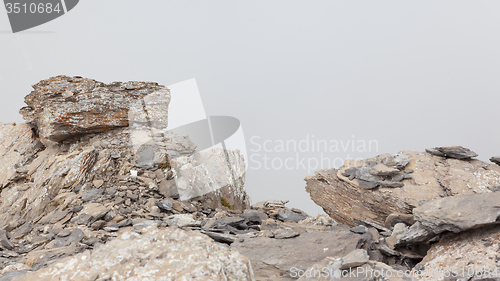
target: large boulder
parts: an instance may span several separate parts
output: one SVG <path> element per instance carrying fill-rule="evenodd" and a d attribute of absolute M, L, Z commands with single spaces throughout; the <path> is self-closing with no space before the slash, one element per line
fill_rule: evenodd
<path fill-rule="evenodd" d="M 392 214 L 411 214 L 413 209 L 426 201 L 444 197 L 465 194 L 492 192 L 500 186 L 500 166 L 478 160 L 461 160 L 436 156 L 425 152 L 403 151 L 395 155 L 386 154 L 360 161 L 346 160 L 342 168 L 316 171 L 315 175 L 306 177 L 307 184 L 306 189 L 315 203 L 323 208 L 325 212 L 338 222 L 354 226 L 360 222 L 366 220 L 384 224 L 388 216 Z M 386 165 L 387 168 L 382 167 L 385 172 L 390 167 L 400 169 L 399 173 L 393 173 L 389 175 L 380 175 L 380 164 Z"/>
<path fill-rule="evenodd" d="M 249 260 L 240 254 L 225 247 L 217 245 L 209 238 L 193 231 L 188 232 L 175 228 L 157 229 L 154 225 L 142 230 L 142 235 L 135 232 L 124 232 L 114 240 L 91 251 L 87 251 L 60 261 L 48 267 L 21 276 L 13 280 L 134 280 L 254 280 L 252 269 Z"/>
<path fill-rule="evenodd" d="M 24 98 L 27 106 L 19 110 L 26 121 L 36 129 L 39 136 L 54 141 L 59 141 L 79 135 L 109 130 L 113 128 L 128 126 L 131 118 L 138 122 L 146 123 L 147 119 L 141 110 L 147 110 L 150 116 L 155 116 L 152 111 L 156 110 L 160 112 L 161 121 L 166 127 L 168 106 L 170 99 L 170 93 L 166 87 L 150 82 L 116 82 L 107 84 L 91 79 L 79 77 L 58 76 L 41 81 L 33 86 L 34 90 Z M 135 108 L 135 114 L 128 115 L 130 107 Z"/>

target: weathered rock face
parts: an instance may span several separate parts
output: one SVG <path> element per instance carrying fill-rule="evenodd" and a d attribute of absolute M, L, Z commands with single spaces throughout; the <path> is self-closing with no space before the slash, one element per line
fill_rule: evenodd
<path fill-rule="evenodd" d="M 60 76 L 41 81 L 33 86 L 34 90 L 25 99 L 27 106 L 23 107 L 20 111 L 27 123 L 36 128 L 40 137 L 49 139 L 53 141 L 60 141 L 78 135 L 104 131 L 117 127 L 124 127 L 129 125 L 129 110 L 132 104 L 142 98 L 148 99 L 150 95 L 156 96 L 160 95 L 160 98 L 155 98 L 154 109 L 164 111 L 161 115 L 166 118 L 162 121 L 166 123 L 167 110 L 170 99 L 170 94 L 168 89 L 156 83 L 146 82 L 117 82 L 106 84 L 88 78 Z M 151 105 L 147 109 L 152 112 Z M 135 119 L 140 122 L 140 117 Z"/>
<path fill-rule="evenodd" d="M 434 280 L 438 281 L 451 280 L 500 280 L 500 265 L 498 259 L 500 241 L 499 236 L 500 230 L 500 226 L 491 226 L 459 233 L 449 233 L 444 235 L 439 242 L 433 244 L 427 253 L 426 257 L 420 262 L 418 267 L 423 267 L 419 280 Z M 449 279 L 451 271 L 455 273 L 456 279 Z M 426 276 L 432 276 L 432 279 L 426 278 Z"/>
<path fill-rule="evenodd" d="M 157 225 L 161 228 L 170 227 L 200 228 L 202 220 L 222 209 L 234 212 L 249 207 L 249 199 L 243 186 L 245 166 L 238 151 L 227 151 L 228 156 L 217 151 L 203 156 L 211 159 L 203 161 L 205 170 L 210 170 L 213 180 L 228 184 L 196 198 L 179 198 L 180 188 L 175 182 L 186 170 L 179 173 L 170 165 L 180 159 L 187 159 L 186 164 L 199 160 L 195 154 L 196 146 L 186 137 L 164 130 L 167 123 L 167 107 L 170 96 L 165 88 L 154 83 L 137 82 L 104 84 L 85 78 L 60 76 L 43 81 L 34 86 L 35 90 L 25 99 L 29 106 L 21 110 L 29 124 L 0 124 L 0 185 L 0 249 L 0 269 L 5 276 L 19 270 L 38 270 L 63 257 L 95 248 L 113 238 L 121 229 L 132 226 L 136 232 L 149 225 Z M 222 158 L 231 160 L 237 169 L 230 174 L 222 170 Z M 202 182 L 208 177 L 192 177 Z M 115 114 L 121 107 L 128 112 Z M 65 124 L 58 124 L 60 119 L 67 120 Z"/>
<path fill-rule="evenodd" d="M 60 261 L 46 268 L 21 276 L 13 280 L 109 280 L 113 279 L 120 280 L 233 280 L 254 280 L 252 268 L 248 259 L 236 252 L 214 244 L 211 239 L 193 231 L 188 232 L 178 229 L 160 229 L 152 226 L 143 230 L 142 234 L 126 231 L 114 240 L 91 251 L 87 251 Z"/>
<path fill-rule="evenodd" d="M 488 193 L 483 193 L 455 196 L 438 199 L 427 202 L 413 210 L 414 217 L 417 222 L 400 240 L 397 244 L 413 244 L 422 242 L 428 240 L 436 235 L 447 231 L 456 233 L 472 229 L 490 225 L 498 224 L 500 220 L 500 192 L 490 192 Z"/>
<path fill-rule="evenodd" d="M 477 160 L 470 160 L 466 161 L 436 156 L 424 152 L 404 151 L 395 156 L 386 154 L 362 161 L 355 161 L 347 160 L 339 170 L 333 169 L 317 171 L 315 176 L 311 176 L 304 178 L 307 183 L 306 189 L 315 203 L 323 208 L 325 212 L 338 222 L 353 226 L 364 220 L 376 222 L 383 225 L 390 214 L 411 214 L 413 209 L 425 201 L 443 197 L 463 194 L 482 193 L 496 190 L 500 183 L 500 166 Z M 399 167 L 400 173 L 384 176 L 371 174 L 378 172 L 372 167 L 385 162 L 386 167 Z M 406 156 L 411 160 L 407 163 L 402 155 Z M 394 187 L 393 182 L 402 185 L 401 187 Z"/>

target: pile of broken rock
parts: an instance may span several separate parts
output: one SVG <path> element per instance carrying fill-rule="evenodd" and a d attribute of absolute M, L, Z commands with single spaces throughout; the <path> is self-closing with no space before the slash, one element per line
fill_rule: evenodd
<path fill-rule="evenodd" d="M 2 158 L 0 173 L 0 280 L 368 280 L 457 280 L 435 275 L 434 270 L 448 268 L 497 269 L 500 231 L 497 226 L 500 179 L 500 166 L 473 159 L 474 153 L 462 147 L 434 148 L 424 152 L 405 151 L 392 155 L 383 155 L 363 161 L 345 161 L 343 168 L 317 171 L 315 176 L 306 178 L 306 189 L 314 200 L 328 215 L 310 216 L 298 209 L 286 207 L 287 200 L 267 200 L 251 205 L 244 188 L 244 165 L 238 150 L 225 154 L 214 150 L 207 155 L 195 156 L 196 145 L 188 137 L 161 130 L 166 124 L 170 92 L 166 87 L 150 82 L 104 83 L 81 77 L 58 76 L 39 82 L 25 99 L 27 106 L 20 110 L 27 124 L 0 124 L 0 154 Z M 185 199 L 177 180 L 181 175 L 186 182 L 202 184 L 201 190 L 210 183 L 221 188 Z M 141 131 L 151 138 L 144 146 L 132 144 L 137 130 L 154 124 L 155 130 Z M 230 172 L 224 164 L 227 157 L 237 166 Z M 494 280 L 476 274 L 463 280 Z M 399 273 L 413 269 L 415 274 L 404 276 Z M 374 277 L 373 272 L 385 272 L 384 276 Z M 215 170 L 219 173 L 216 177 L 207 176 Z M 136 105 L 145 105 L 146 114 Z M 197 162 L 200 157 L 211 161 Z"/>

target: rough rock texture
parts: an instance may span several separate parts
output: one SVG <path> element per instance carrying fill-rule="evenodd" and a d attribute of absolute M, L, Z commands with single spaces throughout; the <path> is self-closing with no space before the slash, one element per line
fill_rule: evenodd
<path fill-rule="evenodd" d="M 349 231 L 349 227 L 345 226 L 334 226 L 326 228 L 316 228 L 316 232 L 311 228 L 306 227 L 301 229 L 299 226 L 287 225 L 292 230 L 301 234 L 291 239 L 278 239 L 267 237 L 258 237 L 235 242 L 231 245 L 231 249 L 238 251 L 250 259 L 255 270 L 257 280 L 278 280 L 273 278 L 281 277 L 281 280 L 293 280 L 293 268 L 305 271 L 319 261 L 329 256 L 344 256 L 365 244 L 368 236 L 356 234 Z M 286 225 L 271 227 L 273 233 L 277 234 L 286 229 Z M 262 229 L 267 228 L 263 224 Z"/>
<path fill-rule="evenodd" d="M 41 138 L 45 138 L 55 141 L 60 141 L 76 135 L 105 131 L 117 127 L 129 126 L 129 109 L 134 102 L 149 95 L 162 95 L 161 99 L 156 100 L 161 103 L 161 109 L 166 111 L 163 113 L 165 125 L 170 94 L 168 89 L 156 83 L 146 82 L 128 82 L 124 83 L 118 82 L 107 84 L 87 78 L 62 76 L 58 76 L 41 81 L 33 86 L 34 90 L 24 99 L 27 106 L 22 108 L 20 112 L 26 121 L 34 127 Z"/>
<path fill-rule="evenodd" d="M 444 198 L 427 202 L 413 210 L 415 219 L 425 226 L 430 228 L 434 233 L 438 234 L 445 231 L 458 232 L 464 231 L 470 229 L 492 224 L 496 224 L 500 222 L 500 192 L 491 192 L 487 193 L 463 195 Z"/>
<path fill-rule="evenodd" d="M 20 180 L 26 177 L 27 171 L 25 165 L 32 161 L 36 154 L 43 149 L 42 143 L 33 136 L 33 132 L 29 126 L 25 124 L 6 124 L 0 123 L 0 158 L 2 161 L 2 169 L 0 169 L 0 187 L 3 188 L 9 184 Z"/>
<path fill-rule="evenodd" d="M 114 240 L 93 250 L 76 255 L 57 262 L 46 268 L 21 276 L 13 280 L 132 280 L 239 280 L 254 280 L 251 265 L 247 258 L 236 252 L 214 244 L 208 237 L 204 237 L 200 234 L 192 231 L 188 232 L 178 229 L 160 229 L 152 226 L 143 230 L 142 234 L 128 231 L 124 232 Z"/>
<path fill-rule="evenodd" d="M 249 199 L 243 187 L 244 167 L 241 162 L 235 162 L 238 169 L 238 185 L 234 185 L 233 175 L 227 180 L 228 174 L 217 175 L 218 169 L 211 176 L 233 183 L 201 196 L 180 201 L 176 181 L 180 176 L 170 164 L 178 158 L 194 158 L 195 146 L 187 137 L 163 130 L 167 122 L 166 99 L 159 98 L 153 88 L 165 89 L 153 83 L 113 83 L 105 86 L 91 79 L 60 77 L 55 77 L 35 85 L 35 90 L 26 100 L 31 107 L 22 109 L 30 124 L 0 124 L 0 181 L 1 185 L 0 206 L 0 269 L 4 275 L 16 271 L 40 269 L 63 257 L 73 255 L 87 249 L 93 249 L 113 239 L 121 229 L 132 226 L 136 232 L 149 225 L 156 225 L 162 228 L 178 225 L 187 228 L 200 228 L 202 221 L 222 210 L 237 212 L 238 208 L 244 209 L 249 207 Z M 114 108 L 112 103 L 104 112 L 98 109 L 110 98 L 121 99 L 112 95 L 126 95 L 119 106 L 127 106 L 126 100 L 131 96 L 128 112 L 130 124 L 113 123 L 104 130 L 81 115 L 88 110 L 92 110 L 93 118 L 106 118 Z M 43 121 L 47 115 L 72 113 L 69 125 Z M 191 218 L 190 223 L 172 218 L 181 215 L 187 215 Z M 205 154 L 212 163 L 221 153 Z M 152 149 L 153 161 L 141 152 Z M 242 158 L 237 151 L 227 151 L 235 159 Z M 51 108 L 51 112 L 44 112 L 43 107 Z M 63 92 L 69 89 L 73 94 Z"/>
<path fill-rule="evenodd" d="M 452 280 L 444 274 L 452 272 L 458 277 L 454 280 L 500 280 L 499 244 L 500 240 L 499 236 L 500 230 L 500 226 L 491 226 L 455 234 L 451 232 L 443 236 L 439 242 L 432 245 L 425 258 L 418 265 L 424 267 L 419 280 L 433 280 L 437 281 Z"/>
<path fill-rule="evenodd" d="M 338 170 L 332 169 L 316 171 L 315 176 L 309 176 L 304 179 L 307 183 L 306 189 L 315 203 L 323 208 L 325 212 L 338 222 L 354 226 L 365 220 L 376 222 L 383 225 L 390 214 L 411 214 L 413 208 L 419 206 L 421 202 L 448 196 L 463 194 L 482 193 L 496 190 L 500 184 L 500 166 L 477 160 L 471 160 L 465 161 L 449 158 L 434 156 L 424 152 L 404 151 L 398 155 L 407 155 L 410 160 L 404 167 L 400 165 L 401 173 L 406 175 L 399 183 L 404 185 L 399 188 L 379 186 L 369 190 L 363 188 L 371 177 L 381 177 L 363 173 L 363 180 L 352 175 L 353 168 L 364 167 L 368 168 L 375 163 L 382 163 L 384 159 L 397 158 L 387 154 L 362 161 L 356 161 L 346 160 L 343 167 Z M 379 182 L 388 182 L 393 180 L 385 180 L 381 178 L 374 181 Z"/>

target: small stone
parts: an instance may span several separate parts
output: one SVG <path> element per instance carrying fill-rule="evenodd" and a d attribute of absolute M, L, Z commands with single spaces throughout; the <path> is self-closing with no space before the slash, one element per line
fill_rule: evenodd
<path fill-rule="evenodd" d="M 71 212 L 76 213 L 80 212 L 83 208 L 83 206 L 81 205 L 76 205 L 78 206 L 74 206 L 71 208 Z"/>
<path fill-rule="evenodd" d="M 91 224 L 90 228 L 94 230 L 98 230 L 102 228 L 103 228 L 106 223 L 106 222 L 102 220 L 98 220 L 100 221 L 97 221 Z"/>
<path fill-rule="evenodd" d="M 172 211 L 173 203 L 171 200 L 167 199 L 164 199 L 166 200 L 155 202 L 155 203 L 161 210 L 169 212 Z"/>
<path fill-rule="evenodd" d="M 296 237 L 300 235 L 300 233 L 295 232 L 291 231 L 288 231 L 284 232 L 280 232 L 276 234 L 275 234 L 274 238 L 277 239 L 288 239 Z"/>
<path fill-rule="evenodd" d="M 348 254 L 343 258 L 342 259 L 342 264 L 340 268 L 341 270 L 345 269 L 354 268 L 364 264 L 368 262 L 369 258 L 367 251 L 363 249 L 356 249 Z"/>
<path fill-rule="evenodd" d="M 66 237 L 70 235 L 71 234 L 71 230 L 67 229 L 64 229 L 58 233 L 57 236 L 60 237 Z"/>
<path fill-rule="evenodd" d="M 92 189 L 86 192 L 82 195 L 82 200 L 85 202 L 92 201 L 97 199 L 102 195 L 103 191 L 103 190 L 95 188 L 92 188 Z"/>
<path fill-rule="evenodd" d="M 382 164 L 391 167 L 398 169 L 404 168 L 410 161 L 410 159 L 407 155 L 401 154 L 394 154 L 392 155 L 387 157 L 382 160 Z"/>
<path fill-rule="evenodd" d="M 399 170 L 395 168 L 391 168 L 383 164 L 378 164 L 369 169 L 370 174 L 377 176 L 386 176 L 393 175 L 399 172 Z"/>
<path fill-rule="evenodd" d="M 367 232 L 367 228 L 364 226 L 360 225 L 358 226 L 352 227 L 350 230 L 351 232 L 359 234 L 363 234 Z"/>
<path fill-rule="evenodd" d="M 268 219 L 268 217 L 264 212 L 258 211 L 249 211 L 242 214 L 241 217 L 244 218 L 248 220 L 250 224 L 256 224 L 261 225 L 264 220 Z"/>
<path fill-rule="evenodd" d="M 117 227 L 124 227 L 133 225 L 133 223 L 131 219 L 125 219 L 121 221 L 117 224 Z"/>
<path fill-rule="evenodd" d="M 138 201 L 139 197 L 137 194 L 133 193 L 129 194 L 127 194 L 127 196 L 130 200 L 134 202 Z"/>
<path fill-rule="evenodd" d="M 498 165 L 500 165 L 500 156 L 498 157 L 491 157 L 489 160 L 494 163 Z"/>
<path fill-rule="evenodd" d="M 284 213 L 279 213 L 277 217 L 278 220 L 283 221 L 292 220 L 290 221 L 298 222 L 306 218 L 306 216 L 292 212 L 282 212 Z"/>
<path fill-rule="evenodd" d="M 380 186 L 392 188 L 396 188 L 403 187 L 404 185 L 404 183 L 400 182 L 384 181 L 379 181 L 377 182 Z"/>
<path fill-rule="evenodd" d="M 103 185 L 104 181 L 105 180 L 103 180 L 97 179 L 99 180 L 95 180 L 92 182 L 95 187 L 98 188 L 99 188 Z"/>
<path fill-rule="evenodd" d="M 107 232 L 115 232 L 119 230 L 120 229 L 116 226 L 106 226 L 108 227 L 104 227 L 103 230 Z"/>

